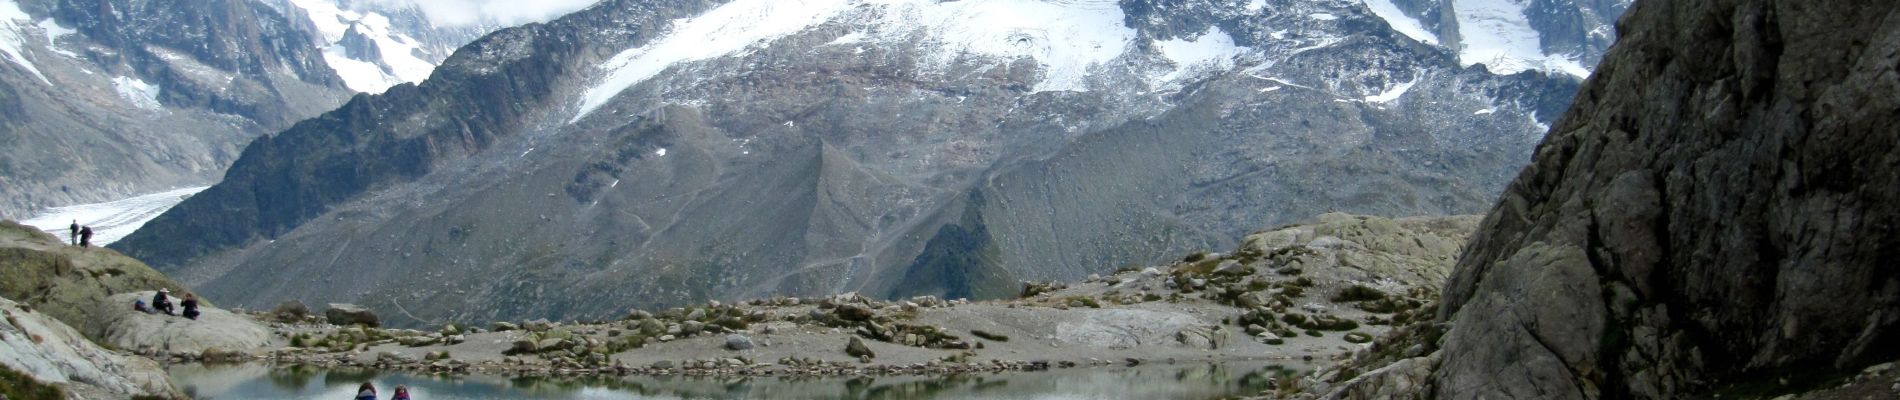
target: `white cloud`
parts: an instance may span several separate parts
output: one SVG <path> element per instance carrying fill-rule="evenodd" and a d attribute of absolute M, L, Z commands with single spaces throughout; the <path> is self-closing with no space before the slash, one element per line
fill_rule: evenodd
<path fill-rule="evenodd" d="M 368 0 L 368 2 L 386 5 L 412 5 L 423 11 L 434 24 L 445 26 L 464 26 L 489 23 L 496 23 L 504 25 L 517 25 L 526 23 L 547 21 L 594 4 L 600 0 L 535 0 L 531 1 L 511 0 Z"/>

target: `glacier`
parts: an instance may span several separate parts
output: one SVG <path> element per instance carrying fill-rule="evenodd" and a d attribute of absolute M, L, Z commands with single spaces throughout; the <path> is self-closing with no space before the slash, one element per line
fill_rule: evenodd
<path fill-rule="evenodd" d="M 92 227 L 94 231 L 92 243 L 96 246 L 105 246 L 128 235 L 187 198 L 208 188 L 208 186 L 183 188 L 107 202 L 60 207 L 49 209 L 20 223 L 38 228 L 66 240 L 70 240 L 69 226 L 76 221 L 81 225 Z"/>
<path fill-rule="evenodd" d="M 1453 6 L 1462 39 L 1459 50 L 1460 62 L 1465 65 L 1483 64 L 1495 73 L 1508 74 L 1534 69 L 1567 74 L 1581 78 L 1589 77 L 1590 70 L 1575 59 L 1561 55 L 1545 54 L 1541 47 L 1539 33 L 1533 29 L 1524 13 L 1528 0 L 1454 0 Z"/>

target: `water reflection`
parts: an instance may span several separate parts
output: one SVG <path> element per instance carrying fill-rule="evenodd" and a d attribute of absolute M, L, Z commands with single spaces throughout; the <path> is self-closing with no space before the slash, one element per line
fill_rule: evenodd
<path fill-rule="evenodd" d="M 350 369 L 323 370 L 306 367 L 275 367 L 257 364 L 208 366 L 196 365 L 173 366 L 170 372 L 181 389 L 195 399 L 260 399 L 349 398 L 361 382 L 372 382 L 387 395 L 397 385 L 407 385 L 417 400 L 513 399 L 868 399 L 960 399 L 965 398 L 1043 400 L 1080 399 L 1206 399 L 1259 393 L 1295 371 L 1278 365 L 1246 363 L 1240 364 L 1153 365 L 1134 368 L 1086 368 L 1027 373 L 973 374 L 932 377 L 867 377 L 845 378 L 782 377 L 660 377 L 548 378 L 480 376 L 443 376 Z"/>

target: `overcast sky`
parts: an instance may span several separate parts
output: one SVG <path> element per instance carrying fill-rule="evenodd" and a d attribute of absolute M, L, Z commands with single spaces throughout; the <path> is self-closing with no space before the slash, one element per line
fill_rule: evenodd
<path fill-rule="evenodd" d="M 392 4 L 413 4 L 425 12 L 434 24 L 449 26 L 461 26 L 475 24 L 490 20 L 508 25 L 516 25 L 531 22 L 546 21 L 580 9 L 599 1 L 597 0 L 368 0 L 375 3 Z"/>

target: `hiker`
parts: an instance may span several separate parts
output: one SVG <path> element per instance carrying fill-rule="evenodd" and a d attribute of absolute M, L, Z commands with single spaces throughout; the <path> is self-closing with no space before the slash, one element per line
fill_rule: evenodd
<path fill-rule="evenodd" d="M 80 229 L 80 240 L 79 245 L 82 247 L 90 247 L 90 241 L 93 235 L 93 232 L 89 225 Z"/>
<path fill-rule="evenodd" d="M 411 400 L 407 387 L 402 385 L 398 385 L 394 390 L 393 396 L 391 400 Z"/>
<path fill-rule="evenodd" d="M 368 382 L 364 382 L 359 388 L 359 390 L 355 398 L 357 400 L 377 400 L 377 395 L 376 390 L 372 383 Z"/>
<path fill-rule="evenodd" d="M 152 302 L 153 308 L 168 315 L 174 315 L 172 304 L 168 299 L 169 289 L 161 288 L 155 296 Z"/>
<path fill-rule="evenodd" d="M 183 309 L 182 315 L 188 319 L 195 320 L 201 314 L 198 310 L 198 302 L 195 298 L 195 295 L 187 294 L 185 300 L 180 303 Z"/>
<path fill-rule="evenodd" d="M 134 305 L 134 310 L 142 313 L 149 314 L 155 312 L 141 299 L 136 299 Z"/>
<path fill-rule="evenodd" d="M 80 226 L 78 225 L 76 219 L 69 227 L 70 234 L 69 235 L 69 240 L 73 246 L 77 246 L 79 244 L 79 240 Z"/>

